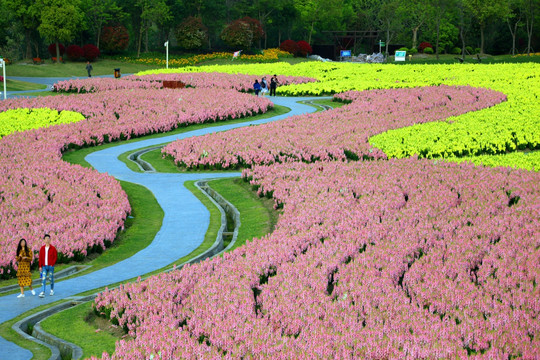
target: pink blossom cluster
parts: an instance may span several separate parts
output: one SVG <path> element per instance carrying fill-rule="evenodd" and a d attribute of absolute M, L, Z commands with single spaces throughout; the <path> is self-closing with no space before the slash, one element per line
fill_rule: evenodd
<path fill-rule="evenodd" d="M 232 167 L 290 161 L 323 161 L 370 158 L 379 159 L 387 158 L 384 152 L 371 146 L 368 141 L 371 136 L 390 130 L 415 124 L 435 121 L 492 106 L 506 100 L 506 96 L 499 92 L 482 88 L 444 86 L 400 89 L 371 90 L 361 92 L 351 91 L 334 96 L 341 101 L 353 101 L 349 105 L 333 110 L 308 115 L 296 116 L 279 122 L 176 141 L 163 148 L 162 152 L 172 156 L 178 165 L 187 167 L 212 166 Z"/>
<path fill-rule="evenodd" d="M 78 79 L 59 81 L 53 85 L 53 91 L 58 92 L 68 92 L 85 93 L 105 91 L 125 89 L 151 89 L 162 88 L 162 83 L 151 81 L 140 81 L 134 82 L 133 80 L 129 80 L 125 78 L 121 79 L 109 78 L 89 78 L 87 79 Z"/>
<path fill-rule="evenodd" d="M 130 210 L 128 199 L 117 181 L 107 175 L 61 161 L 62 152 L 72 147 L 92 145 L 149 134 L 168 131 L 183 125 L 236 118 L 266 111 L 272 104 L 268 99 L 260 98 L 230 90 L 191 89 L 169 90 L 130 89 L 69 96 L 61 95 L 53 97 L 7 100 L 0 103 L 0 111 L 16 108 L 47 108 L 80 112 L 88 118 L 77 123 L 60 125 L 12 134 L 0 139 L 0 274 L 11 271 L 15 264 L 15 245 L 21 237 L 26 238 L 30 246 L 37 250 L 41 244 L 43 234 L 50 233 L 53 237 L 55 245 L 64 256 L 70 258 L 76 255 L 86 255 L 88 249 L 97 246 L 103 247 L 105 243 L 112 242 Z"/>
<path fill-rule="evenodd" d="M 166 73 L 145 75 L 137 76 L 135 75 L 127 77 L 128 79 L 150 81 L 183 81 L 186 85 L 198 88 L 216 88 L 233 89 L 240 92 L 245 92 L 252 91 L 255 80 L 260 81 L 265 76 L 269 85 L 272 74 L 262 75 L 234 74 L 205 72 L 198 73 L 194 72 L 189 73 Z M 306 83 L 318 81 L 317 79 L 308 77 L 279 75 L 277 76 L 280 86 Z"/>
<path fill-rule="evenodd" d="M 255 79 L 261 80 L 261 76 L 257 75 L 214 73 L 170 73 L 168 74 L 160 74 L 144 75 L 140 76 L 134 75 L 127 76 L 120 79 L 108 78 L 97 78 L 79 79 L 60 81 L 54 85 L 53 91 L 60 92 L 70 92 L 83 93 L 127 89 L 154 89 L 163 87 L 163 81 L 181 81 L 190 87 L 203 88 L 214 88 L 231 89 L 242 92 L 247 92 L 252 90 Z M 288 76 L 279 76 L 278 78 L 280 85 L 297 84 L 317 81 L 313 78 Z M 269 83 L 271 75 L 266 75 Z"/>
<path fill-rule="evenodd" d="M 217 258 L 104 292 L 96 298 L 95 308 L 129 330 L 134 339 L 118 341 L 114 355 L 104 354 L 103 359 L 141 359 L 160 352 L 163 359 L 235 358 L 337 358 L 341 359 L 464 358 L 535 358 L 540 351 L 540 257 L 540 173 L 504 168 L 478 168 L 468 164 L 438 163 L 414 159 L 347 163 L 341 162 L 291 163 L 257 166 L 243 172 L 262 195 L 271 194 L 284 211 L 273 233 Z"/>

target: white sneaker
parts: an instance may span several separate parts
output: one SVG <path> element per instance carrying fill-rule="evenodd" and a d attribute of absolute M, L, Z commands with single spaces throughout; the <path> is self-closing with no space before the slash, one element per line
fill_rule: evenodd
<path fill-rule="evenodd" d="M 45 296 L 44 292 L 41 292 L 39 295 L 40 298 L 43 298 Z"/>
<path fill-rule="evenodd" d="M 25 295 L 21 293 L 21 294 L 18 295 L 17 298 L 24 298 L 25 296 Z"/>
<path fill-rule="evenodd" d="M 33 290 L 31 290 L 32 295 L 35 296 L 35 291 Z"/>
<path fill-rule="evenodd" d="M 52 289 L 50 292 L 50 296 L 53 296 L 54 295 L 54 291 Z"/>

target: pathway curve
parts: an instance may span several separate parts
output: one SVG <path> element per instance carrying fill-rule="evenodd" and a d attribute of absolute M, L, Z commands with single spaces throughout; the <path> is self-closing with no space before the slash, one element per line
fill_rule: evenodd
<path fill-rule="evenodd" d="M 235 124 L 229 124 L 186 132 L 179 134 L 120 145 L 92 153 L 85 158 L 99 172 L 106 173 L 120 180 L 136 183 L 145 186 L 153 193 L 164 212 L 162 227 L 150 245 L 133 256 L 112 266 L 78 277 L 58 282 L 55 287 L 55 294 L 42 299 L 27 292 L 25 298 L 20 299 L 13 295 L 0 297 L 0 323 L 8 321 L 17 316 L 41 305 L 54 302 L 84 292 L 140 276 L 164 267 L 189 254 L 203 242 L 210 218 L 209 212 L 192 193 L 183 186 L 184 181 L 215 178 L 240 176 L 240 173 L 196 173 L 176 174 L 154 173 L 139 173 L 131 171 L 118 157 L 122 153 L 165 143 L 184 138 L 218 132 L 251 125 L 257 125 L 283 119 L 294 115 L 298 115 L 316 111 L 313 107 L 298 103 L 298 101 L 318 99 L 313 97 L 305 98 L 273 97 L 272 99 L 275 104 L 289 107 L 292 112 L 271 118 Z M 0 359 L 25 360 L 32 358 L 32 353 L 0 337 Z"/>
<path fill-rule="evenodd" d="M 47 86 L 47 88 L 43 89 L 28 90 L 12 91 L 7 91 L 6 97 L 9 99 L 20 97 L 20 94 L 25 94 L 24 97 L 32 96 L 28 94 L 50 91 L 52 90 L 54 84 L 60 81 L 80 79 L 87 79 L 87 77 L 80 77 L 74 76 L 66 78 L 67 77 L 28 77 L 6 76 L 7 79 L 28 82 Z M 115 76 L 111 75 L 101 75 L 94 77 L 98 78 L 106 77 L 111 78 Z M 3 91 L 3 86 L 0 90 L 0 100 L 4 99 L 2 91 Z M 130 75 L 127 74 L 123 76 Z"/>

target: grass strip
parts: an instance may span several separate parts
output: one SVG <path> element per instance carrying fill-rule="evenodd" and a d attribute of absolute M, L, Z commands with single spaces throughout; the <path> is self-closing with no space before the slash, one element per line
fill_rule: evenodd
<path fill-rule="evenodd" d="M 6 87 L 7 91 L 18 91 L 33 90 L 37 90 L 46 89 L 47 87 L 46 85 L 28 82 L 20 81 L 7 78 L 6 81 Z M 3 87 L 2 90 L 3 92 Z"/>
<path fill-rule="evenodd" d="M 83 358 L 87 358 L 93 356 L 100 357 L 104 351 L 112 355 L 115 349 L 115 344 L 124 334 L 122 329 L 114 326 L 106 320 L 96 316 L 92 309 L 92 302 L 86 302 L 67 309 L 45 319 L 40 323 L 43 330 L 57 337 L 70 342 L 75 343 L 83 349 Z"/>
<path fill-rule="evenodd" d="M 260 238 L 273 231 L 280 213 L 273 208 L 274 204 L 274 200 L 264 197 L 260 197 L 251 189 L 251 185 L 247 182 L 240 178 L 229 178 L 210 181 L 208 185 L 215 190 L 227 200 L 235 206 L 240 213 L 240 219 L 241 225 L 239 229 L 238 237 L 233 249 L 243 245 L 248 241 L 254 238 Z"/>
<path fill-rule="evenodd" d="M 67 78 L 76 77 L 88 77 L 85 62 L 74 62 L 68 61 L 59 64 L 47 59 L 44 64 L 34 65 L 31 60 L 19 61 L 10 65 L 6 69 L 6 77 L 14 76 L 17 77 L 63 77 Z M 114 68 L 120 68 L 122 74 L 129 74 L 147 70 L 155 69 L 159 66 L 148 64 L 139 64 L 124 62 L 118 60 L 104 59 L 100 59 L 92 63 L 93 68 L 92 73 L 93 76 L 106 75 L 114 75 Z"/>

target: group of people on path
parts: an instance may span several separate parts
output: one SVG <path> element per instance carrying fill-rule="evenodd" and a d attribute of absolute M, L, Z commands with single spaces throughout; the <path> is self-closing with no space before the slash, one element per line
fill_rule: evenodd
<path fill-rule="evenodd" d="M 39 295 L 42 299 L 45 295 L 46 289 L 46 282 L 47 278 L 50 278 L 50 296 L 54 295 L 54 269 L 57 259 L 57 250 L 51 243 L 51 239 L 49 234 L 45 234 L 43 239 L 44 243 L 39 252 L 39 269 L 41 280 L 42 291 Z M 33 253 L 28 247 L 26 239 L 22 238 L 19 242 L 16 252 L 16 257 L 18 264 L 17 276 L 20 289 L 20 294 L 16 297 L 21 298 L 25 297 L 24 291 L 24 287 L 28 286 L 33 296 L 35 294 L 35 290 L 33 289 L 32 282 L 31 265 L 33 258 Z"/>
<path fill-rule="evenodd" d="M 253 88 L 257 97 L 258 95 L 264 96 L 269 90 L 270 92 L 270 96 L 276 96 L 276 92 L 277 86 L 279 83 L 278 78 L 277 80 L 277 75 L 272 75 L 269 85 L 265 77 L 263 77 L 260 82 L 256 79 L 254 85 L 253 83 Z"/>

